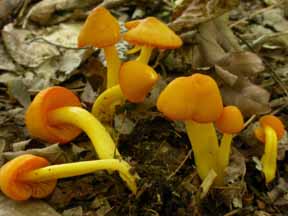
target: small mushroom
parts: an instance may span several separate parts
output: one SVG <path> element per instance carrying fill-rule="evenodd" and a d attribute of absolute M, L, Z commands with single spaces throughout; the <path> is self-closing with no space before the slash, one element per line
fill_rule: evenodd
<path fill-rule="evenodd" d="M 49 162 L 44 158 L 29 154 L 25 154 L 17 157 L 3 165 L 0 170 L 0 187 L 2 192 L 7 196 L 14 200 L 20 201 L 29 199 L 30 197 L 37 198 L 43 198 L 52 193 L 56 185 L 57 179 L 70 177 L 92 173 L 101 170 L 118 171 L 122 176 L 126 178 L 126 182 L 130 190 L 135 194 L 137 190 L 136 182 L 137 176 L 130 173 L 130 165 L 125 161 L 117 159 L 111 159 L 88 161 L 48 166 Z"/>
<path fill-rule="evenodd" d="M 50 142 L 67 143 L 80 134 L 81 130 L 85 131 L 88 136 L 91 140 L 97 154 L 100 159 L 111 159 L 115 157 L 122 158 L 113 140 L 102 124 L 90 113 L 86 110 L 80 107 L 80 102 L 76 95 L 64 87 L 55 86 L 43 90 L 37 94 L 28 108 L 25 117 L 26 125 L 31 136 Z M 122 180 L 126 181 L 125 176 Z"/>
<path fill-rule="evenodd" d="M 102 7 L 97 7 L 90 13 L 85 22 L 79 34 L 78 39 L 78 47 L 92 46 L 104 49 L 105 54 L 107 63 L 107 88 L 111 87 L 118 84 L 118 75 L 121 62 L 118 55 L 115 45 L 120 39 L 120 28 L 118 23 L 116 19 L 111 15 L 109 11 Z"/>
<path fill-rule="evenodd" d="M 267 183 L 271 182 L 275 177 L 277 165 L 277 158 L 278 140 L 282 138 L 284 134 L 285 130 L 284 126 L 280 119 L 275 116 L 271 115 L 266 115 L 261 117 L 259 121 L 260 125 L 261 126 L 257 128 L 253 131 L 256 137 L 260 142 L 265 143 L 265 146 L 264 153 L 261 159 L 262 166 L 262 170 L 264 174 L 266 182 Z"/>
<path fill-rule="evenodd" d="M 158 74 L 149 66 L 138 61 L 129 61 L 122 64 L 119 74 L 119 85 L 113 87 L 105 91 L 98 97 L 93 105 L 92 114 L 98 118 L 103 119 L 111 119 L 111 115 L 113 115 L 116 105 L 123 103 L 125 99 L 131 102 L 135 103 L 139 103 L 143 102 L 146 96 L 158 79 Z"/>
<path fill-rule="evenodd" d="M 215 81 L 209 76 L 196 73 L 191 76 L 185 77 L 180 77 L 175 79 L 167 85 L 165 89 L 161 93 L 157 101 L 157 109 L 160 111 L 171 120 L 183 120 L 185 124 L 187 133 L 191 143 L 198 173 L 202 180 L 206 177 L 210 170 L 212 169 L 218 173 L 217 166 L 218 142 L 214 126 L 212 122 L 216 121 L 221 115 L 223 108 L 222 100 L 219 89 Z"/>
<path fill-rule="evenodd" d="M 244 126 L 244 122 L 242 114 L 240 110 L 235 106 L 226 106 L 223 110 L 220 117 L 216 120 L 215 125 L 219 131 L 223 133 L 220 146 L 219 145 L 218 156 L 218 164 L 219 170 L 218 177 L 219 184 L 224 184 L 224 180 L 225 170 L 228 166 L 229 162 L 231 148 L 231 144 L 233 137 L 234 134 L 238 133 L 242 130 Z"/>
<path fill-rule="evenodd" d="M 136 21 L 131 21 L 129 25 L 126 22 L 126 27 L 130 28 L 130 30 L 124 34 L 124 39 L 130 43 L 137 46 L 137 45 L 142 46 L 140 55 L 137 60 L 143 63 L 148 64 L 153 48 L 166 49 L 174 49 L 179 47 L 182 45 L 182 41 L 180 37 L 175 34 L 168 26 L 154 17 L 148 17 L 144 19 Z"/>

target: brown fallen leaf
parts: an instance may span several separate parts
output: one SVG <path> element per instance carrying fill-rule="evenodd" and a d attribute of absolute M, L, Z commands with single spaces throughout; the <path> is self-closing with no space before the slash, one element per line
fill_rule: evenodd
<path fill-rule="evenodd" d="M 12 15 L 16 13 L 20 8 L 22 5 L 24 1 L 25 0 L 1 0 L 0 3 L 0 27 L 4 26 L 7 22 L 11 16 Z"/>
<path fill-rule="evenodd" d="M 235 7 L 239 4 L 239 0 L 192 0 L 191 2 L 179 17 L 178 17 L 171 23 L 169 25 L 172 29 L 178 32 L 182 31 L 184 29 L 190 29 L 201 23 L 206 22 L 220 15 L 221 15 Z"/>
<path fill-rule="evenodd" d="M 250 116 L 256 114 L 263 114 L 267 113 L 271 111 L 271 109 L 268 103 L 269 97 L 269 93 L 265 90 L 251 83 L 254 86 L 244 89 L 239 89 L 235 90 L 234 88 L 227 86 L 225 86 L 220 89 L 222 95 L 223 101 L 225 105 L 234 105 L 238 107 L 241 111 L 244 116 Z M 256 90 L 254 91 L 246 91 L 250 89 L 252 90 Z"/>

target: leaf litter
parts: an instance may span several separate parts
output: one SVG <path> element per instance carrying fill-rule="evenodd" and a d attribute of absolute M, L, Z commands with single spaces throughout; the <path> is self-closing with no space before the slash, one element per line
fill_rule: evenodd
<path fill-rule="evenodd" d="M 115 128 L 114 134 L 119 148 L 125 159 L 135 166 L 141 177 L 139 193 L 134 197 L 130 196 L 117 175 L 108 176 L 105 172 L 61 180 L 53 194 L 45 202 L 44 210 L 51 211 L 51 206 L 63 215 L 221 215 L 284 215 L 287 210 L 287 153 L 288 147 L 287 134 L 279 143 L 277 179 L 271 185 L 265 185 L 263 178 L 253 161 L 253 156 L 260 157 L 264 149 L 251 135 L 254 123 L 253 121 L 240 136 L 236 137 L 232 154 L 230 158 L 230 165 L 226 170 L 227 175 L 225 188 L 208 187 L 209 191 L 202 199 L 198 199 L 199 189 L 201 183 L 195 169 L 193 154 L 189 153 L 190 145 L 182 123 L 167 121 L 155 108 L 155 101 L 160 92 L 170 80 L 177 76 L 191 74 L 194 70 L 214 76 L 221 88 L 224 103 L 238 105 L 245 116 L 259 115 L 273 111 L 280 115 L 287 127 L 287 101 L 285 93 L 287 86 L 287 41 L 288 36 L 287 5 L 279 1 L 215 1 L 181 0 L 173 1 L 151 1 L 150 5 L 140 0 L 134 1 L 89 1 L 43 0 L 38 2 L 29 2 L 29 8 L 23 8 L 24 18 L 10 24 L 8 17 L 18 17 L 9 10 L 4 14 L 7 21 L 2 29 L 0 76 L 0 130 L 1 162 L 27 152 L 46 157 L 53 163 L 61 163 L 95 159 L 94 151 L 84 135 L 79 137 L 69 146 L 49 145 L 39 140 L 31 140 L 24 126 L 24 112 L 31 99 L 41 89 L 54 85 L 62 85 L 68 87 L 78 94 L 89 110 L 105 84 L 105 63 L 98 50 L 76 48 L 76 39 L 83 20 L 92 8 L 99 4 L 106 5 L 125 22 L 132 17 L 140 18 L 151 15 L 161 18 L 182 36 L 187 45 L 177 50 L 162 52 L 153 54 L 152 62 L 161 74 L 161 80 L 142 105 L 126 104 L 118 108 L 112 124 Z M 127 49 L 127 43 L 117 47 L 122 56 Z M 28 201 L 17 214 L 26 215 L 24 208 L 35 201 Z M 271 71 L 271 67 L 279 77 L 282 88 Z M 14 1 L 13 7 L 20 5 L 21 1 Z M 42 206 L 43 202 L 35 205 Z"/>

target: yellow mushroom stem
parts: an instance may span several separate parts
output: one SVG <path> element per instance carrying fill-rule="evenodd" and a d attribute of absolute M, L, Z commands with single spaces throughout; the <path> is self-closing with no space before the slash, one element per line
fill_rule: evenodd
<path fill-rule="evenodd" d="M 119 71 L 121 64 L 116 47 L 113 44 L 112 46 L 104 47 L 105 56 L 107 64 L 107 89 L 119 83 Z"/>
<path fill-rule="evenodd" d="M 266 126 L 264 127 L 265 139 L 265 145 L 264 154 L 261 159 L 262 166 L 262 170 L 265 176 L 266 183 L 268 183 L 272 181 L 275 177 L 277 164 L 277 152 L 278 142 L 277 135 L 275 131 L 272 127 L 268 126 Z"/>
<path fill-rule="evenodd" d="M 135 46 L 132 48 L 126 51 L 125 54 L 130 55 L 130 54 L 134 54 L 140 51 L 141 50 L 141 46 L 135 45 L 137 46 Z"/>
<path fill-rule="evenodd" d="M 216 132 L 214 127 L 212 123 L 198 123 L 190 120 L 185 122 L 186 130 L 191 143 L 195 161 L 197 171 L 201 179 L 204 180 L 211 169 L 218 173 L 217 162 L 218 142 Z"/>
<path fill-rule="evenodd" d="M 149 60 L 153 50 L 153 47 L 145 46 L 146 45 L 142 46 L 141 51 L 139 56 L 136 60 L 141 62 L 145 64 L 148 64 Z"/>
<path fill-rule="evenodd" d="M 97 154 L 100 159 L 108 159 L 115 158 L 116 155 L 119 159 L 121 157 L 119 153 L 113 140 L 102 124 L 90 113 L 85 109 L 78 107 L 68 106 L 66 107 L 58 108 L 48 113 L 49 124 L 53 125 L 58 126 L 62 124 L 69 124 L 77 127 L 83 130 L 88 136 L 91 140 Z"/>
<path fill-rule="evenodd" d="M 130 165 L 126 162 L 122 160 L 116 159 L 106 159 L 102 160 L 87 161 L 56 165 L 53 165 L 37 169 L 24 174 L 19 176 L 19 180 L 29 182 L 38 182 L 51 180 L 70 177 L 82 175 L 91 173 L 102 170 L 118 171 L 124 179 L 128 186 L 131 191 L 135 194 L 137 190 L 136 182 L 137 176 L 132 174 L 130 169 L 131 169 Z"/>
<path fill-rule="evenodd" d="M 217 161 L 219 173 L 218 174 L 218 181 L 222 186 L 224 183 L 224 178 L 225 174 L 224 172 L 226 167 L 228 166 L 229 162 L 231 148 L 231 144 L 233 137 L 233 135 L 232 134 L 224 133 L 221 140 L 221 143 L 218 150 L 218 157 L 217 155 L 218 163 Z"/>
<path fill-rule="evenodd" d="M 116 85 L 104 91 L 95 101 L 92 108 L 92 114 L 100 120 L 100 121 L 107 122 L 111 119 L 117 105 L 124 103 L 125 99 L 121 90 L 120 85 Z"/>

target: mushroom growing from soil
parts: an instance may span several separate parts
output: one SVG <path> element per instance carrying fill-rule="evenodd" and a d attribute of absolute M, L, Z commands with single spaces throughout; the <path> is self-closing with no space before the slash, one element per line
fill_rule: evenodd
<path fill-rule="evenodd" d="M 181 38 L 177 35 L 165 24 L 154 17 L 147 17 L 147 18 L 140 20 L 129 22 L 132 24 L 126 23 L 126 27 L 130 28 L 129 31 L 124 34 L 124 39 L 130 43 L 136 46 L 141 46 L 141 51 L 140 55 L 137 60 L 143 63 L 148 64 L 153 48 L 166 49 L 174 49 L 182 46 L 182 42 Z"/>
<path fill-rule="evenodd" d="M 52 193 L 56 185 L 57 179 L 70 177 L 92 173 L 101 170 L 118 171 L 126 180 L 126 182 L 130 190 L 135 194 L 137 189 L 136 182 L 137 176 L 130 173 L 130 165 L 125 161 L 117 159 L 111 159 L 87 161 L 48 166 L 49 162 L 44 158 L 29 154 L 25 154 L 17 157 L 3 165 L 0 170 L 0 187 L 2 192 L 7 196 L 14 200 L 20 201 L 29 199 L 30 197 L 37 198 L 43 198 Z"/>
<path fill-rule="evenodd" d="M 223 107 L 222 101 L 219 89 L 215 81 L 209 76 L 196 73 L 187 77 L 180 77 L 175 79 L 167 85 L 165 89 L 161 93 L 157 101 L 157 106 L 158 110 L 171 120 L 182 120 L 185 124 L 187 133 L 191 143 L 198 173 L 202 180 L 207 176 L 208 172 L 212 169 L 218 173 L 217 163 L 218 145 L 218 141 L 213 123 L 220 117 Z"/>
<path fill-rule="evenodd" d="M 149 92 L 158 79 L 158 74 L 149 66 L 138 61 L 129 61 L 122 64 L 119 74 L 119 84 L 103 92 L 96 100 L 93 105 L 92 111 L 93 115 L 101 119 L 110 119 L 114 112 L 116 105 L 123 103 L 125 99 L 131 102 L 135 103 L 139 103 L 143 102 L 146 96 Z"/>
<path fill-rule="evenodd" d="M 41 91 L 37 94 L 26 112 L 25 119 L 26 125 L 31 136 L 50 142 L 66 143 L 70 141 L 80 134 L 81 130 L 85 131 L 88 136 L 91 140 L 94 146 L 95 151 L 100 159 L 112 159 L 116 157 L 120 159 L 121 157 L 120 153 L 119 153 L 113 140 L 102 124 L 90 113 L 86 110 L 80 107 L 80 102 L 76 95 L 75 95 L 69 90 L 63 87 L 55 86 Z M 126 178 L 120 174 L 121 177 L 125 180 Z"/>
<path fill-rule="evenodd" d="M 216 120 L 215 125 L 219 131 L 223 133 L 223 134 L 219 148 L 218 153 L 218 164 L 219 170 L 218 177 L 217 177 L 220 184 L 224 184 L 225 167 L 226 169 L 228 167 L 231 149 L 231 144 L 233 137 L 234 134 L 238 133 L 242 130 L 244 126 L 244 122 L 242 114 L 240 110 L 235 106 L 226 106 L 223 110 L 220 117 Z"/>
<path fill-rule="evenodd" d="M 282 138 L 285 132 L 285 129 L 283 124 L 279 118 L 275 116 L 271 115 L 266 115 L 261 117 L 259 121 L 260 125 L 260 127 L 256 128 L 254 131 L 256 137 L 260 142 L 265 143 L 264 153 L 261 159 L 262 166 L 262 170 L 264 174 L 266 183 L 268 183 L 272 181 L 275 177 L 277 165 L 278 140 Z"/>
<path fill-rule="evenodd" d="M 120 39 L 120 28 L 118 23 L 116 19 L 111 15 L 109 11 L 102 7 L 97 7 L 90 13 L 85 22 L 79 34 L 78 39 L 78 47 L 92 46 L 99 48 L 103 48 L 105 53 L 107 64 L 107 88 L 111 87 L 118 84 L 118 75 L 121 62 L 118 55 L 115 45 Z"/>

